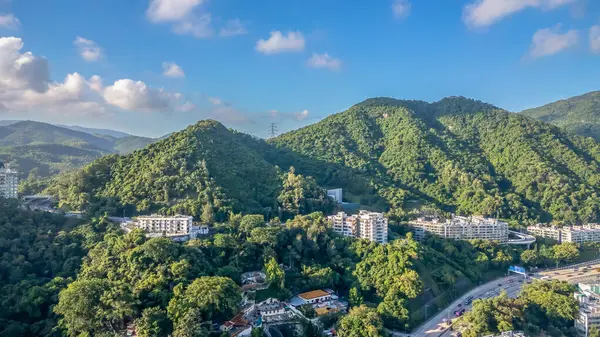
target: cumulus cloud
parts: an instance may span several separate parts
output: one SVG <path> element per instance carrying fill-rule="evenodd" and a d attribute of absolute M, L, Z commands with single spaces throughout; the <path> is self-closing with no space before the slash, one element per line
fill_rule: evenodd
<path fill-rule="evenodd" d="M 410 13 L 411 9 L 411 3 L 407 0 L 394 0 L 394 1 L 392 5 L 392 12 L 395 18 L 403 18 L 407 17 Z"/>
<path fill-rule="evenodd" d="M 305 46 L 305 40 L 303 34 L 300 32 L 289 32 L 285 35 L 278 31 L 272 31 L 270 34 L 270 38 L 266 40 L 262 39 L 256 43 L 256 50 L 266 55 L 269 55 L 286 52 L 299 52 L 304 50 Z"/>
<path fill-rule="evenodd" d="M 600 25 L 595 25 L 590 28 L 589 37 L 590 47 L 592 52 L 596 53 L 600 53 Z"/>
<path fill-rule="evenodd" d="M 477 0 L 465 6 L 463 13 L 463 21 L 469 26 L 474 28 L 490 26 L 504 18 L 528 8 L 540 8 L 546 10 L 551 10 L 569 4 L 576 2 L 578 0 Z"/>
<path fill-rule="evenodd" d="M 12 14 L 1 14 L 0 12 L 0 28 L 4 27 L 11 30 L 15 30 L 19 28 L 20 26 L 20 21 Z"/>
<path fill-rule="evenodd" d="M 242 22 L 238 19 L 228 20 L 223 27 L 215 29 L 211 14 L 202 8 L 207 0 L 150 0 L 149 6 L 145 13 L 148 20 L 154 23 L 171 23 L 173 32 L 180 35 L 190 35 L 196 38 L 207 38 L 215 36 L 218 29 L 219 37 L 227 37 L 246 34 L 247 32 Z"/>
<path fill-rule="evenodd" d="M 104 89 L 104 98 L 107 103 L 121 108 L 125 110 L 150 112 L 155 111 L 162 111 L 169 110 L 171 103 L 179 98 L 179 94 L 172 94 L 167 92 L 163 89 L 157 89 L 149 87 L 145 82 L 128 79 L 116 80 L 113 85 L 109 86 Z"/>
<path fill-rule="evenodd" d="M 181 78 L 185 77 L 185 74 L 183 70 L 180 66 L 175 63 L 167 62 L 163 62 L 163 75 L 168 77 L 177 78 Z"/>
<path fill-rule="evenodd" d="M 84 60 L 91 62 L 98 61 L 102 56 L 102 49 L 98 45 L 98 44 L 91 40 L 83 38 L 78 36 L 72 43 L 78 48 L 79 53 Z"/>
<path fill-rule="evenodd" d="M 181 104 L 183 98 L 181 94 L 168 92 L 163 89 L 151 88 L 143 82 L 124 79 L 115 82 L 110 86 L 104 87 L 102 78 L 96 75 L 87 79 L 77 72 L 66 75 L 62 82 L 51 81 L 49 76 L 48 63 L 45 58 L 36 56 L 29 52 L 22 52 L 24 44 L 20 38 L 12 37 L 2 37 L 0 41 L 0 100 L 3 110 L 17 112 L 34 110 L 41 113 L 48 112 L 54 112 L 63 115 L 95 115 L 112 113 L 116 107 L 132 111 L 149 111 L 184 110 L 189 108 L 188 102 Z"/>
<path fill-rule="evenodd" d="M 227 37 L 247 34 L 247 30 L 243 23 L 238 19 L 233 19 L 228 21 L 226 25 L 220 29 L 219 34 L 219 35 L 223 37 Z"/>
<path fill-rule="evenodd" d="M 149 7 L 146 12 L 147 17 L 150 21 L 158 23 L 161 22 L 172 22 L 184 19 L 191 14 L 194 9 L 204 3 L 204 0 L 151 0 Z"/>
<path fill-rule="evenodd" d="M 49 69 L 47 59 L 35 56 L 30 52 L 20 52 L 24 45 L 22 39 L 14 37 L 2 37 L 0 40 L 0 89 L 13 89 L 32 90 L 38 92 L 45 92 L 48 88 L 49 80 Z"/>
<path fill-rule="evenodd" d="M 313 53 L 312 57 L 308 61 L 308 66 L 314 68 L 323 68 L 328 69 L 332 71 L 339 71 L 342 65 L 342 61 L 338 58 L 334 58 L 327 53 L 321 54 Z"/>
<path fill-rule="evenodd" d="M 556 54 L 568 49 L 578 44 L 579 38 L 579 32 L 576 30 L 570 30 L 564 33 L 560 32 L 561 25 L 558 25 L 554 27 L 538 30 L 534 35 L 532 39 L 532 44 L 529 53 L 530 58 L 535 59 Z"/>

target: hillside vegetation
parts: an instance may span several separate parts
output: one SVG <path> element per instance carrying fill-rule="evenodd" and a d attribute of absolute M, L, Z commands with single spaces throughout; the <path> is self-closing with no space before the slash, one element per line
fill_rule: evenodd
<path fill-rule="evenodd" d="M 600 91 L 596 91 L 545 105 L 541 107 L 530 109 L 520 113 L 560 127 L 582 136 L 591 137 L 600 142 Z"/>
<path fill-rule="evenodd" d="M 430 104 L 425 102 L 385 99 L 371 99 L 313 125 L 282 135 L 270 141 L 275 146 L 317 161 L 345 167 L 370 178 L 376 191 L 388 204 L 392 214 L 402 216 L 415 205 L 425 201 L 444 211 L 466 214 L 481 214 L 508 218 L 564 222 L 591 221 L 598 219 L 600 207 L 600 146 L 597 142 L 568 134 L 553 126 L 519 115 L 500 110 L 488 104 L 460 97 L 452 97 Z"/>
<path fill-rule="evenodd" d="M 14 122 L 7 122 L 5 126 L 0 125 L 0 162 L 15 162 L 21 172 L 21 178 L 27 178 L 31 170 L 35 170 L 35 177 L 46 177 L 78 168 L 106 154 L 113 153 L 129 153 L 146 146 L 154 141 L 154 139 L 127 135 L 117 138 L 109 135 L 93 134 L 44 123 L 29 121 L 18 121 Z"/>
<path fill-rule="evenodd" d="M 229 211 L 258 212 L 282 216 L 283 175 L 292 166 L 295 173 L 308 178 L 306 187 L 344 187 L 345 199 L 378 210 L 386 211 L 393 217 L 402 218 L 415 209 L 431 209 L 447 213 L 476 214 L 526 221 L 553 221 L 559 224 L 597 221 L 600 209 L 600 144 L 594 140 L 573 135 L 554 126 L 517 114 L 507 112 L 485 103 L 460 97 L 450 97 L 434 103 L 383 98 L 371 99 L 307 127 L 284 134 L 267 142 L 247 135 L 228 130 L 216 121 L 202 121 L 130 155 L 103 157 L 79 172 L 56 180 L 48 192 L 59 195 L 64 204 L 79 209 L 104 203 L 113 204 L 112 211 L 135 206 L 137 212 L 160 211 L 168 213 L 185 212 L 199 217 L 204 211 L 217 212 L 222 220 Z M 309 207 L 311 212 L 324 209 Z"/>
<path fill-rule="evenodd" d="M 59 196 L 62 204 L 71 208 L 89 210 L 111 205 L 111 210 L 142 213 L 157 211 L 169 214 L 184 213 L 208 219 L 226 219 L 230 211 L 240 211 L 289 216 L 333 209 L 333 203 L 312 178 L 294 174 L 293 169 L 286 174 L 266 160 L 264 154 L 255 150 L 261 146 L 253 143 L 265 142 L 229 130 L 216 121 L 202 121 L 145 148 L 125 156 L 110 155 L 100 158 L 80 171 L 58 178 L 47 192 Z"/>

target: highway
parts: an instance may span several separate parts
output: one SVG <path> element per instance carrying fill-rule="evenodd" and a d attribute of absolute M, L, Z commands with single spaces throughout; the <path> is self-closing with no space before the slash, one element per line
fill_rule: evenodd
<path fill-rule="evenodd" d="M 444 322 L 455 317 L 454 312 L 463 308 L 469 311 L 473 305 L 465 305 L 466 299 L 472 296 L 474 300 L 480 298 L 496 297 L 502 290 L 506 291 L 509 297 L 515 298 L 519 295 L 522 285 L 525 283 L 523 275 L 512 275 L 481 285 L 465 294 L 455 301 L 445 310 L 441 311 L 411 333 L 405 333 L 394 331 L 390 331 L 394 337 L 410 337 L 424 336 L 429 337 L 450 336 L 449 325 Z M 587 279 L 595 277 L 600 278 L 600 273 L 595 269 L 600 268 L 600 261 L 591 261 L 591 262 L 578 265 L 578 270 L 574 272 L 573 267 L 565 267 L 555 270 L 541 271 L 529 276 L 536 279 L 546 278 L 576 283 L 581 279 Z M 590 267 L 584 269 L 584 266 Z"/>

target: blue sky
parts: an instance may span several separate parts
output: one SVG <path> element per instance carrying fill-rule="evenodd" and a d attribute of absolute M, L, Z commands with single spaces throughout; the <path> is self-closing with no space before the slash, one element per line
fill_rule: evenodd
<path fill-rule="evenodd" d="M 512 111 L 516 111 L 599 89 L 600 69 L 600 2 L 592 0 L 285 0 L 44 0 L 0 0 L 0 119 L 27 119 L 110 128 L 147 136 L 157 136 L 180 129 L 201 119 L 214 118 L 233 128 L 266 137 L 269 123 L 274 122 L 284 131 L 312 123 L 370 97 L 382 96 L 433 101 L 452 95 L 461 95 L 482 100 Z"/>

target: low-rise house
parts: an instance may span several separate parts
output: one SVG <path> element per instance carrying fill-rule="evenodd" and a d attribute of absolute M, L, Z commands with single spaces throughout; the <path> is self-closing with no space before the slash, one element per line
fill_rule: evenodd
<path fill-rule="evenodd" d="M 296 296 L 305 301 L 305 304 L 313 304 L 331 300 L 332 296 L 331 294 L 323 290 L 318 289 L 320 290 L 315 290 L 299 294 L 299 295 Z"/>
<path fill-rule="evenodd" d="M 294 315 L 292 311 L 282 302 L 274 298 L 270 298 L 266 300 L 255 305 L 255 309 L 258 314 L 261 318 L 263 323 L 268 323 L 287 320 L 291 319 Z"/>

